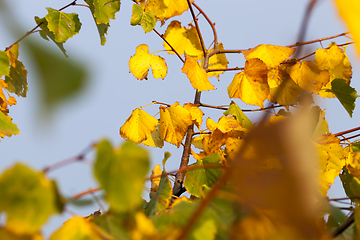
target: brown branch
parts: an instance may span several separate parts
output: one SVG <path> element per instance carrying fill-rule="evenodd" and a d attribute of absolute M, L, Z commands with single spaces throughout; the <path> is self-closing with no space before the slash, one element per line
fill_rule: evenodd
<path fill-rule="evenodd" d="M 178 57 L 184 64 L 185 62 L 184 60 L 179 54 L 172 46 L 163 36 L 164 35 L 160 34 L 155 28 L 153 30 L 158 36 L 162 38 L 165 43 L 168 44 L 168 45 L 172 50 Z"/>
<path fill-rule="evenodd" d="M 354 132 L 360 130 L 360 126 L 355 128 L 354 128 L 344 131 L 334 134 L 336 136 L 338 136 Z"/>
<path fill-rule="evenodd" d="M 313 52 L 303 57 L 297 59 L 297 61 L 300 61 L 311 56 L 315 54 L 317 52 Z M 354 44 L 354 42 L 350 42 L 342 44 L 338 44 L 336 45 L 340 47 L 342 46 L 351 45 L 349 44 Z M 324 49 L 328 49 L 331 47 L 328 47 Z"/>
<path fill-rule="evenodd" d="M 199 37 L 203 52 L 203 55 L 206 56 L 206 50 L 203 38 L 201 33 L 200 30 L 197 19 L 192 8 L 192 6 L 190 0 L 187 0 L 190 11 L 196 27 L 197 32 Z"/>
<path fill-rule="evenodd" d="M 244 112 L 248 112 L 263 111 L 269 109 L 277 108 L 280 107 L 284 107 L 284 105 L 272 105 L 272 106 L 256 109 L 240 109 Z M 199 107 L 206 107 L 211 108 L 224 110 L 228 110 L 228 108 L 221 106 L 215 106 L 202 103 L 200 103 Z"/>
<path fill-rule="evenodd" d="M 192 6 L 193 4 L 204 17 L 207 21 L 211 27 L 213 32 L 214 38 L 214 49 L 217 50 L 218 50 L 218 41 L 217 32 L 215 28 L 215 23 L 212 23 L 212 22 L 207 15 L 194 1 L 192 4 Z"/>
<path fill-rule="evenodd" d="M 156 101 L 152 101 L 152 103 L 157 104 L 164 105 L 168 107 L 172 106 L 169 104 Z"/>
<path fill-rule="evenodd" d="M 43 171 L 46 174 L 57 169 L 71 164 L 77 162 L 82 161 L 85 159 L 85 155 L 93 149 L 96 145 L 94 142 L 93 144 L 91 144 L 87 147 L 79 154 L 76 156 L 60 161 L 54 164 L 44 168 Z"/>
<path fill-rule="evenodd" d="M 236 67 L 234 68 L 217 69 L 207 69 L 206 72 L 210 72 L 223 71 L 230 71 L 239 70 L 243 70 L 246 68 L 242 67 Z"/>
<path fill-rule="evenodd" d="M 354 224 L 354 211 L 341 225 L 332 232 L 331 237 L 334 238 L 335 238 L 345 231 L 348 227 L 352 225 L 353 222 Z"/>
<path fill-rule="evenodd" d="M 43 24 L 43 22 L 41 22 L 34 27 L 34 28 L 29 31 L 19 39 L 13 43 L 9 46 L 5 48 L 5 51 L 7 51 L 12 48 L 12 46 L 18 43 L 26 37 L 35 32 L 35 30 Z M 69 7 L 69 6 L 76 5 L 76 1 L 78 0 L 74 0 L 74 1 L 67 5 L 59 9 L 58 11 L 61 11 Z"/>
<path fill-rule="evenodd" d="M 345 36 L 350 33 L 348 32 L 346 32 L 332 36 L 324 38 L 320 38 L 318 39 L 305 42 L 298 42 L 294 44 L 285 46 L 288 47 L 296 47 L 298 46 L 310 44 L 319 42 L 332 39 L 343 36 Z"/>
<path fill-rule="evenodd" d="M 360 134 L 358 134 L 353 136 L 347 137 L 345 139 L 345 137 L 339 141 L 346 141 L 353 138 L 358 137 L 360 136 Z"/>
<path fill-rule="evenodd" d="M 303 42 L 305 37 L 306 32 L 311 14 L 317 1 L 318 0 L 309 0 L 309 4 L 308 5 L 302 22 L 299 33 L 297 42 Z M 296 50 L 295 57 L 300 55 L 302 48 L 303 45 L 299 45 L 299 46 Z"/>
<path fill-rule="evenodd" d="M 99 187 L 97 188 L 93 188 L 88 190 L 75 195 L 72 197 L 70 198 L 73 200 L 77 199 L 85 195 L 93 193 L 102 189 Z"/>

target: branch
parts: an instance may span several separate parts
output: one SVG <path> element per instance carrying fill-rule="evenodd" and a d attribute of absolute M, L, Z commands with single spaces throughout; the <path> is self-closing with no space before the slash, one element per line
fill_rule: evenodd
<path fill-rule="evenodd" d="M 217 33 L 215 27 L 215 23 L 212 23 L 212 22 L 207 15 L 198 5 L 194 2 L 192 3 L 204 17 L 208 22 L 212 29 L 214 37 L 214 49 L 217 50 L 218 50 L 218 40 Z"/>
<path fill-rule="evenodd" d="M 294 44 L 290 45 L 285 46 L 287 47 L 296 47 L 298 46 L 310 44 L 323 41 L 336 38 L 338 37 L 345 36 L 348 34 L 349 34 L 349 32 L 346 32 L 336 35 L 324 38 L 320 38 L 315 40 L 304 42 L 298 42 Z"/>
<path fill-rule="evenodd" d="M 246 68 L 242 67 L 236 67 L 234 68 L 219 69 L 207 69 L 206 72 L 210 72 L 223 71 L 230 71 L 239 70 L 243 70 Z"/>
<path fill-rule="evenodd" d="M 93 188 L 88 190 L 75 195 L 72 197 L 70 198 L 73 200 L 77 199 L 85 195 L 94 193 L 95 192 L 101 190 L 101 188 L 99 187 L 97 188 Z"/>
<path fill-rule="evenodd" d="M 160 34 L 155 28 L 153 30 L 157 35 L 163 39 L 163 41 L 167 43 L 168 45 L 172 50 L 178 57 L 184 64 L 185 62 L 184 60 L 179 54 L 172 46 L 163 36 L 164 35 Z"/>
<path fill-rule="evenodd" d="M 200 30 L 197 20 L 197 19 L 192 8 L 192 4 L 191 6 L 190 0 L 187 0 L 190 11 L 196 27 L 197 32 L 199 37 L 203 52 L 203 55 L 206 56 L 206 50 L 203 38 L 201 33 Z"/>
<path fill-rule="evenodd" d="M 358 130 L 360 130 L 360 126 L 355 128 L 354 128 L 344 131 L 334 134 L 336 136 L 338 136 L 354 132 Z"/>
<path fill-rule="evenodd" d="M 346 141 L 353 138 L 358 137 L 360 136 L 360 134 L 358 134 L 353 136 L 347 137 L 345 139 L 345 137 L 339 141 Z"/>
<path fill-rule="evenodd" d="M 152 101 L 153 104 L 157 104 L 164 105 L 168 107 L 169 107 L 172 105 L 164 103 L 156 101 Z"/>
<path fill-rule="evenodd" d="M 354 224 L 354 211 L 341 225 L 332 232 L 331 237 L 334 238 L 335 238 L 345 231 L 353 222 Z"/>
<path fill-rule="evenodd" d="M 280 107 L 284 107 L 284 105 L 272 105 L 272 106 L 256 109 L 240 109 L 244 112 L 248 112 L 263 111 L 269 109 L 277 108 Z M 202 103 L 200 103 L 199 107 L 206 107 L 211 108 L 224 110 L 228 110 L 228 108 L 221 106 L 215 106 Z"/>
<path fill-rule="evenodd" d="M 35 32 L 35 30 L 43 24 L 43 22 L 41 22 L 32 29 L 29 31 L 19 39 L 15 42 L 9 46 L 5 48 L 5 51 L 7 51 L 12 48 L 12 46 L 18 43 L 26 37 Z M 59 9 L 58 11 L 61 11 L 69 7 L 69 6 L 76 5 L 76 1 L 78 0 L 74 0 L 74 1 L 67 5 Z"/>
<path fill-rule="evenodd" d="M 76 162 L 81 161 L 85 159 L 85 155 L 91 151 L 96 145 L 96 143 L 92 143 L 94 144 L 91 144 L 87 147 L 79 154 L 76 156 L 60 161 L 54 164 L 44 168 L 43 171 L 46 174 L 57 169 L 71 164 Z"/>

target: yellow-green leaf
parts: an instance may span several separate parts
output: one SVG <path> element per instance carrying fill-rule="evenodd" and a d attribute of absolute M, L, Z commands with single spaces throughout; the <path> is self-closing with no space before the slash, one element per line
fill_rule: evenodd
<path fill-rule="evenodd" d="M 110 19 L 115 19 L 115 13 L 116 13 L 120 10 L 120 6 L 121 4 L 120 0 L 85 0 L 86 3 L 89 4 L 90 8 L 92 11 L 95 20 L 97 24 L 108 24 L 110 21 Z"/>

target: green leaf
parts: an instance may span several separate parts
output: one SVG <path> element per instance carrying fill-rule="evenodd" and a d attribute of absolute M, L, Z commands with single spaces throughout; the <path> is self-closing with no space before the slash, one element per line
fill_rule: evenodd
<path fill-rule="evenodd" d="M 151 198 L 150 202 L 146 205 L 145 213 L 148 217 L 151 216 L 155 215 L 156 213 L 166 209 L 169 205 L 171 201 L 172 191 L 171 183 L 170 182 L 167 176 L 165 174 L 161 177 L 160 182 L 157 191 L 155 192 L 150 193 L 150 198 Z"/>
<path fill-rule="evenodd" d="M 46 40 L 49 40 L 48 37 L 55 43 L 64 54 L 67 58 L 66 51 L 63 46 L 63 43 L 56 42 L 55 40 L 55 36 L 48 28 L 48 23 L 46 19 L 44 18 L 40 18 L 36 16 L 35 15 L 35 20 L 37 24 L 40 24 L 41 22 L 40 28 L 43 30 L 39 32 L 41 37 Z"/>
<path fill-rule="evenodd" d="M 208 187 L 212 187 L 215 182 L 216 184 L 216 182 L 223 172 L 221 168 L 201 168 L 199 169 L 193 170 L 186 172 L 186 176 L 184 185 L 188 192 L 193 195 L 200 198 L 202 197 L 201 190 L 201 188 L 204 184 Z M 220 155 L 218 153 L 208 156 L 202 159 L 204 160 L 199 160 L 194 164 L 191 166 L 202 166 L 208 164 L 220 164 Z"/>
<path fill-rule="evenodd" d="M 26 97 L 26 95 L 28 90 L 27 81 L 27 71 L 24 66 L 22 62 L 16 59 L 15 63 L 15 67 L 11 66 L 9 75 L 5 77 L 5 81 L 8 85 L 7 89 L 8 91 L 16 94 L 19 96 Z"/>
<path fill-rule="evenodd" d="M 126 226 L 126 222 L 129 220 L 129 216 L 125 214 L 121 215 L 113 212 L 109 211 L 96 217 L 90 220 L 93 222 L 98 226 L 104 230 L 109 233 L 117 239 L 126 240 L 131 240 L 131 239 L 128 235 L 126 229 L 122 226 Z"/>
<path fill-rule="evenodd" d="M 6 52 L 4 51 L 0 51 L 0 77 L 4 75 L 8 75 L 10 70 L 10 63 L 9 58 Z"/>
<path fill-rule="evenodd" d="M 357 97 L 358 97 L 357 93 L 355 89 L 346 84 L 346 80 L 337 78 L 338 79 L 334 79 L 331 83 L 331 90 L 326 91 L 331 92 L 336 95 L 336 96 L 339 100 L 347 112 L 349 113 L 350 117 L 352 117 L 352 114 L 355 107 L 355 102 Z"/>
<path fill-rule="evenodd" d="M 346 220 L 346 216 L 338 207 L 332 206 L 334 205 L 329 204 L 329 208 L 330 212 L 328 220 L 326 224 L 327 227 L 330 228 L 334 229 L 338 227 L 342 223 Z"/>
<path fill-rule="evenodd" d="M 97 24 L 108 24 L 110 21 L 110 19 L 115 19 L 115 13 L 116 13 L 120 10 L 120 6 L 121 4 L 120 0 L 85 0 L 85 2 L 89 5 L 95 20 Z"/>
<path fill-rule="evenodd" d="M 33 63 L 37 66 L 39 84 L 41 87 L 42 102 L 44 105 L 44 110 L 53 110 L 61 103 L 73 96 L 78 96 L 81 90 L 83 90 L 86 85 L 86 70 L 80 62 L 65 58 L 43 48 L 35 44 L 30 42 L 28 47 L 32 54 Z"/>
<path fill-rule="evenodd" d="M 132 10 L 132 14 L 131 18 L 130 23 L 132 26 L 139 25 L 141 24 L 142 14 L 143 14 L 143 10 L 141 6 L 137 4 L 133 4 Z"/>
<path fill-rule="evenodd" d="M 313 133 L 312 138 L 315 139 L 319 138 L 321 136 L 329 133 L 329 127 L 327 122 L 325 118 L 325 110 L 321 110 L 319 106 L 314 106 L 311 110 L 312 114 L 311 115 L 314 123 L 312 127 Z"/>
<path fill-rule="evenodd" d="M 20 234 L 27 233 L 34 233 L 38 231 L 42 225 L 46 222 L 50 215 L 62 212 L 62 205 L 58 205 L 62 200 L 58 199 L 59 195 L 55 183 L 46 178 L 43 172 L 37 172 L 21 164 L 17 164 L 11 168 L 5 171 L 0 177 L 0 190 L 1 194 L 0 201 L 0 211 L 6 212 L 7 218 L 6 227 Z"/>
<path fill-rule="evenodd" d="M 69 14 L 56 10 L 52 8 L 47 8 L 48 13 L 45 17 L 48 23 L 47 27 L 55 36 L 55 41 L 61 43 L 65 42 L 76 34 L 80 32 L 81 24 L 78 17 L 78 14 L 74 13 Z"/>
<path fill-rule="evenodd" d="M 18 129 L 16 124 L 12 123 L 6 116 L 3 112 L 0 111 L 0 137 L 2 137 L 6 136 L 10 137 L 13 135 L 20 134 L 20 133 L 19 129 Z"/>
<path fill-rule="evenodd" d="M 353 142 L 351 145 L 351 148 L 353 152 L 357 152 L 360 151 L 360 141 L 355 141 L 357 142 Z"/>
<path fill-rule="evenodd" d="M 155 15 L 151 12 L 145 12 L 142 16 L 141 22 L 142 24 L 143 30 L 144 28 L 145 33 L 147 33 L 153 30 L 156 24 L 156 20 Z"/>
<path fill-rule="evenodd" d="M 241 125 L 245 128 L 250 130 L 254 128 L 254 126 L 252 123 L 238 106 L 234 101 L 231 101 L 230 107 L 229 107 L 227 111 L 224 112 L 225 117 L 226 116 L 231 115 L 235 116 L 236 120 L 241 123 Z"/>
<path fill-rule="evenodd" d="M 348 197 L 352 198 L 351 201 L 353 202 L 360 203 L 360 202 L 356 197 L 355 199 L 352 197 L 359 196 L 360 196 L 360 180 L 349 173 L 345 166 L 343 169 L 343 171 L 339 176 L 342 182 L 343 187 L 345 192 Z"/>
<path fill-rule="evenodd" d="M 141 195 L 143 188 L 145 176 L 148 172 L 149 168 L 149 161 L 148 154 L 144 149 L 129 142 L 123 144 L 120 149 L 114 150 L 111 145 L 107 140 L 103 140 L 98 146 L 97 155 L 94 170 L 95 176 L 106 193 L 106 198 L 112 209 L 118 212 L 124 212 L 138 207 L 142 202 Z"/>

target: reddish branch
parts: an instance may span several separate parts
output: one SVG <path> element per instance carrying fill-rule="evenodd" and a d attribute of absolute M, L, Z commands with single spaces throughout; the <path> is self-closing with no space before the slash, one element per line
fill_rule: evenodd
<path fill-rule="evenodd" d="M 85 195 L 94 193 L 95 192 L 101 190 L 101 188 L 97 187 L 99 188 L 93 188 L 88 190 L 75 195 L 72 197 L 70 198 L 73 200 L 77 199 Z"/>
<path fill-rule="evenodd" d="M 168 41 L 164 38 L 162 34 L 161 34 L 154 28 L 153 30 L 157 35 L 163 39 L 163 41 L 167 43 L 167 44 L 178 57 L 184 64 L 185 61 L 184 60 L 179 54 Z"/>
<path fill-rule="evenodd" d="M 338 37 L 345 36 L 348 34 L 349 34 L 349 32 L 345 32 L 343 33 L 329 37 L 324 38 L 320 38 L 315 40 L 304 42 L 298 42 L 294 44 L 286 46 L 287 47 L 296 47 L 298 46 L 310 44 L 320 42 L 327 40 L 333 39 Z"/>
<path fill-rule="evenodd" d="M 190 0 L 187 0 L 188 4 L 193 20 L 195 24 L 196 28 L 200 41 L 203 52 L 203 55 L 206 56 L 207 52 L 206 54 L 206 49 L 202 35 L 200 31 L 199 25 L 198 24 L 198 20 L 195 15 L 193 10 L 192 7 Z"/>
<path fill-rule="evenodd" d="M 360 130 L 360 127 L 355 127 L 357 128 L 354 128 L 344 131 L 334 134 L 335 136 L 339 136 L 350 133 Z"/>

